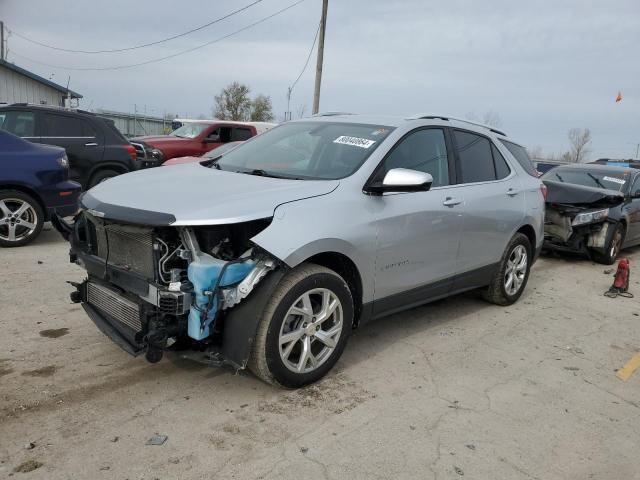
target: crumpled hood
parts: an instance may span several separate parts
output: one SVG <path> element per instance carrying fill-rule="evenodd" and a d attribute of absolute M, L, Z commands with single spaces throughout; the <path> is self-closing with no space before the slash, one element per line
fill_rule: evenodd
<path fill-rule="evenodd" d="M 233 223 L 272 217 L 277 206 L 285 203 L 327 194 L 333 191 L 340 183 L 336 180 L 319 180 L 315 181 L 279 179 L 217 170 L 195 163 L 160 167 L 130 173 L 111 178 L 97 185 L 85 193 L 81 201 L 81 207 L 92 210 L 93 215 L 112 220 L 148 225 L 209 225 Z"/>
<path fill-rule="evenodd" d="M 621 203 L 624 199 L 624 194 L 618 191 L 603 189 L 553 181 L 545 179 L 543 183 L 547 186 L 547 193 L 546 204 L 553 204 L 593 205 L 594 207 L 599 206 L 613 206 Z"/>

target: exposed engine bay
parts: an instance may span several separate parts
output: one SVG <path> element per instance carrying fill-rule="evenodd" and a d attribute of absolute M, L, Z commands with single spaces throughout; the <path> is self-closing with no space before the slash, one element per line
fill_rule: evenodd
<path fill-rule="evenodd" d="M 184 348 L 199 351 L 209 351 L 220 343 L 227 313 L 246 298 L 269 272 L 281 266 L 279 261 L 249 240 L 270 225 L 271 219 L 255 220 L 241 223 L 212 226 L 174 227 L 169 226 L 151 227 L 110 221 L 83 211 L 77 215 L 73 226 L 55 218 L 54 225 L 71 243 L 70 259 L 88 271 L 88 278 L 77 286 L 71 301 L 80 302 L 97 326 L 133 356 L 145 352 L 147 360 L 154 362 L 161 360 L 164 350 Z"/>
<path fill-rule="evenodd" d="M 581 186 L 550 181 L 545 181 L 548 191 L 546 203 L 544 232 L 546 248 L 586 253 L 593 249 L 598 251 L 606 248 L 609 232 L 613 224 L 617 219 L 610 219 L 610 209 L 619 205 L 623 202 L 624 196 L 619 192 L 607 190 L 588 188 Z"/>

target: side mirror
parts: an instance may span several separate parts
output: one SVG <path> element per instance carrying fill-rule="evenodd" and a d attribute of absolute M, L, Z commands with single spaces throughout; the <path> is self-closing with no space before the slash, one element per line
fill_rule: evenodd
<path fill-rule="evenodd" d="M 206 137 L 203 141 L 203 143 L 220 143 L 220 136 L 218 135 L 211 135 L 213 136 Z"/>
<path fill-rule="evenodd" d="M 387 192 L 412 192 L 427 191 L 431 188 L 433 181 L 432 175 L 428 173 L 415 170 L 400 168 L 396 168 L 388 171 L 383 179 L 382 183 L 371 184 L 364 190 L 371 193 L 381 194 Z"/>

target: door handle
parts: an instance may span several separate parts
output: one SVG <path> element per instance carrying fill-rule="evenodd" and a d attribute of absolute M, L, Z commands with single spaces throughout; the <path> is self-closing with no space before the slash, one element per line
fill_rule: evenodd
<path fill-rule="evenodd" d="M 509 188 L 507 191 L 507 195 L 511 196 L 512 197 L 518 195 L 519 192 L 512 188 Z"/>
<path fill-rule="evenodd" d="M 462 203 L 462 200 L 457 198 L 449 197 L 445 197 L 447 198 L 443 201 L 443 205 L 445 206 L 452 207 L 461 203 Z"/>
<path fill-rule="evenodd" d="M 89 142 L 91 143 L 86 143 L 83 145 L 88 146 L 97 146 L 99 145 L 95 142 Z"/>

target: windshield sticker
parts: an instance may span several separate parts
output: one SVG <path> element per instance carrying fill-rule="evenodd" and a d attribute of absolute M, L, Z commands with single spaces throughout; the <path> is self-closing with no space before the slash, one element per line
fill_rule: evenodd
<path fill-rule="evenodd" d="M 333 141 L 333 143 L 348 145 L 368 149 L 377 142 L 365 138 L 361 138 L 349 136 L 340 136 Z"/>
<path fill-rule="evenodd" d="M 625 183 L 625 180 L 616 178 L 614 177 L 605 176 L 604 175 L 603 180 L 616 183 L 622 185 L 626 184 Z"/>
<path fill-rule="evenodd" d="M 370 134 L 373 136 L 383 135 L 387 133 L 388 131 L 389 130 L 382 128 L 380 128 L 375 130 Z"/>

